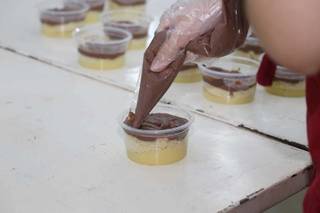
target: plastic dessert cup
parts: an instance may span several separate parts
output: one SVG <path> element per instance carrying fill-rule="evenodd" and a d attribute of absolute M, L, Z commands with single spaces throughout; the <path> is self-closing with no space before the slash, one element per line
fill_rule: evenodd
<path fill-rule="evenodd" d="M 273 81 L 272 86 L 268 87 L 266 87 L 267 92 L 274 95 L 286 97 L 304 97 L 305 95 L 305 77 L 302 75 L 296 73 L 287 69 L 287 68 L 280 66 L 278 66 Z"/>
<path fill-rule="evenodd" d="M 257 37 L 249 36 L 251 37 L 248 37 L 243 45 L 235 51 L 234 55 L 236 56 L 245 57 L 256 60 L 260 60 L 261 56 L 264 52 L 264 51 L 262 48 L 259 43 L 259 39 L 255 38 Z"/>
<path fill-rule="evenodd" d="M 115 10 L 107 11 L 103 16 L 103 22 L 104 26 L 109 26 L 124 29 L 132 33 L 133 38 L 129 45 L 129 50 L 134 50 L 145 49 L 147 40 L 149 27 L 150 23 L 152 20 L 152 18 L 148 16 L 143 12 L 138 12 L 133 10 L 125 9 L 118 9 L 120 10 Z"/>
<path fill-rule="evenodd" d="M 43 2 L 38 5 L 39 9 L 39 13 L 41 24 L 41 31 L 43 35 L 50 37 L 67 38 L 72 36 L 72 32 L 78 27 L 83 26 L 89 6 L 85 3 L 70 1 L 62 1 L 56 0 L 58 1 L 47 1 Z"/>
<path fill-rule="evenodd" d="M 219 103 L 228 104 L 243 104 L 248 103 L 253 101 L 254 99 L 256 88 L 256 75 L 258 67 L 258 63 L 253 60 L 241 57 L 229 56 L 211 62 L 211 63 L 199 65 L 199 68 L 202 74 L 203 78 L 203 94 L 206 99 L 210 101 Z"/>
<path fill-rule="evenodd" d="M 132 37 L 130 32 L 121 29 L 109 27 L 104 27 L 101 25 L 93 25 L 77 29 L 74 35 L 78 44 L 79 62 L 80 65 L 86 68 L 98 70 L 104 70 L 115 69 L 119 68 L 123 66 L 125 62 L 125 53 L 127 50 L 128 45 Z"/>
<path fill-rule="evenodd" d="M 134 10 L 139 12 L 144 11 L 145 11 L 145 8 L 146 0 L 110 0 L 109 3 L 109 9 L 129 9 Z"/>
<path fill-rule="evenodd" d="M 85 3 L 88 4 L 90 8 L 88 12 L 85 20 L 86 24 L 88 24 L 95 23 L 100 21 L 103 10 L 104 10 L 105 0 L 81 0 Z"/>
<path fill-rule="evenodd" d="M 174 81 L 174 82 L 179 83 L 192 83 L 201 81 L 202 77 L 200 71 L 199 73 L 198 66 L 195 64 L 187 64 L 189 65 L 184 65 L 181 69 Z"/>
<path fill-rule="evenodd" d="M 174 128 L 161 130 L 150 130 L 140 129 L 134 128 L 124 122 L 128 114 L 127 112 L 123 114 L 121 121 L 121 125 L 125 133 L 125 142 L 127 151 L 127 155 L 129 159 L 135 162 L 140 164 L 151 165 L 164 165 L 173 163 L 183 159 L 187 153 L 188 137 L 188 133 L 190 126 L 193 121 L 193 116 L 188 112 L 172 106 L 158 105 L 160 106 L 156 106 L 152 113 L 167 113 L 187 120 L 187 122 L 180 126 Z"/>

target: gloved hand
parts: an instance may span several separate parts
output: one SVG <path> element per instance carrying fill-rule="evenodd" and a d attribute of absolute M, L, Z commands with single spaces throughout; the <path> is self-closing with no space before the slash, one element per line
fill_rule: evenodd
<path fill-rule="evenodd" d="M 208 57 L 218 57 L 223 56 L 229 53 L 235 48 L 241 45 L 245 39 L 248 29 L 248 24 L 243 14 L 240 0 L 180 0 L 162 15 L 157 32 L 167 30 L 167 38 L 161 47 L 157 55 L 152 63 L 151 70 L 157 72 L 164 70 L 171 62 L 175 60 L 180 51 L 190 51 L 196 54 Z"/>

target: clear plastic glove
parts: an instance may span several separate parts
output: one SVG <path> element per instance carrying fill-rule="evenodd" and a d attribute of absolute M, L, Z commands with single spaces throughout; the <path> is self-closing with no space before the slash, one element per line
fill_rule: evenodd
<path fill-rule="evenodd" d="M 180 51 L 190 51 L 196 54 L 208 57 L 209 56 L 222 56 L 229 53 L 243 42 L 246 36 L 248 28 L 248 25 L 242 13 L 240 0 L 179 0 L 166 11 L 161 18 L 157 32 L 167 30 L 167 38 L 161 47 L 151 66 L 151 71 L 159 72 L 165 69 L 171 62 L 175 60 Z M 192 57 L 187 56 L 188 59 L 197 57 L 192 56 Z"/>

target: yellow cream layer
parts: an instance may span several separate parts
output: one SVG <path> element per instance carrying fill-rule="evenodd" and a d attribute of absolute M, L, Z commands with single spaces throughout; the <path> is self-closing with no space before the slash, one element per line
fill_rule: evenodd
<path fill-rule="evenodd" d="M 174 81 L 174 82 L 179 83 L 190 83 L 197 82 L 201 81 L 202 77 L 201 74 L 198 70 L 198 68 L 190 68 L 190 69 L 179 72 L 177 76 Z"/>
<path fill-rule="evenodd" d="M 127 9 L 139 11 L 144 11 L 145 9 L 145 4 L 131 5 L 126 6 L 115 3 L 116 2 L 109 1 L 109 8 L 112 9 Z"/>
<path fill-rule="evenodd" d="M 154 141 L 144 141 L 132 136 L 127 135 L 126 140 L 126 145 L 128 158 L 133 161 L 137 163 L 148 165 L 161 165 L 170 164 L 178 161 L 182 159 L 186 156 L 187 150 L 187 136 L 182 140 L 169 140 L 164 138 L 158 139 Z"/>
<path fill-rule="evenodd" d="M 79 54 L 79 64 L 83 67 L 91 69 L 99 70 L 103 70 L 116 69 L 121 67 L 124 65 L 125 61 L 124 55 L 116 57 L 117 58 L 111 59 L 105 59 L 90 57 L 84 55 L 80 53 Z"/>
<path fill-rule="evenodd" d="M 232 97 L 229 92 L 220 88 L 216 87 L 204 82 L 203 94 L 206 99 L 210 101 L 220 103 L 233 105 L 234 104 L 243 104 L 252 102 L 254 99 L 256 87 L 255 86 L 248 89 L 249 90 L 239 91 L 233 92 L 233 93 Z"/>
<path fill-rule="evenodd" d="M 99 22 L 101 17 L 102 12 L 98 11 L 89 11 L 86 16 L 85 23 L 88 24 Z"/>
<path fill-rule="evenodd" d="M 80 22 L 73 22 L 65 24 L 57 25 L 50 25 L 43 23 L 42 24 L 41 30 L 43 35 L 50 37 L 68 38 L 72 36 L 72 34 L 75 29 L 84 25 L 84 22 L 82 21 Z"/>
<path fill-rule="evenodd" d="M 141 50 L 145 49 L 146 45 L 146 39 L 147 41 L 146 37 L 144 38 L 134 39 L 130 41 L 129 45 L 128 49 L 129 47 L 129 50 Z"/>
<path fill-rule="evenodd" d="M 271 94 L 279 96 L 290 97 L 301 97 L 305 96 L 305 81 L 302 81 L 296 84 L 289 83 L 287 82 L 276 80 L 275 82 L 274 80 L 272 86 L 268 87 L 266 87 L 266 91 Z"/>

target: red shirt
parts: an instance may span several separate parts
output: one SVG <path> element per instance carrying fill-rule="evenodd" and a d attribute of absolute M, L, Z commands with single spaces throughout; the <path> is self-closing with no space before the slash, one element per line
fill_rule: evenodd
<path fill-rule="evenodd" d="M 307 102 L 307 128 L 308 134 L 309 148 L 313 163 L 315 175 L 312 181 L 305 197 L 304 204 L 304 213 L 320 213 L 320 72 L 317 75 L 307 78 L 306 94 Z"/>
<path fill-rule="evenodd" d="M 320 213 L 320 73 L 316 74 L 318 75 L 308 77 L 306 84 L 307 115 L 307 129 L 308 137 L 309 149 L 313 163 L 314 171 L 314 176 L 311 182 L 308 190 L 304 200 L 304 213 Z M 264 86 L 270 86 L 272 83 L 276 68 L 276 65 L 265 55 L 261 63 L 257 77 L 258 83 Z"/>

